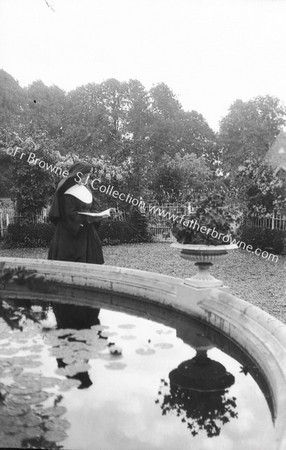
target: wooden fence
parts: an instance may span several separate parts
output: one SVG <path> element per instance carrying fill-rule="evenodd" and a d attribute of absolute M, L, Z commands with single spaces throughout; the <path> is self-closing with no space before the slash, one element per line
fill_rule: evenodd
<path fill-rule="evenodd" d="M 23 220 L 23 216 L 16 214 L 16 212 L 14 208 L 1 208 L 0 211 L 0 236 L 2 239 L 5 235 L 7 231 L 9 224 L 15 223 L 15 221 L 21 221 L 22 218 Z M 30 221 L 34 223 L 46 223 L 47 221 L 47 210 L 43 209 L 41 213 L 34 216 L 30 218 Z"/>
<path fill-rule="evenodd" d="M 282 230 L 286 231 L 286 216 L 277 215 L 271 214 L 273 215 L 251 217 L 248 219 L 248 223 L 253 227 L 266 228 L 274 230 Z"/>

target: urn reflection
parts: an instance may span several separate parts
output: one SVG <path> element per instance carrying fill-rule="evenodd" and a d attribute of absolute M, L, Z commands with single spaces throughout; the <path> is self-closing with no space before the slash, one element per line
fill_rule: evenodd
<path fill-rule="evenodd" d="M 221 426 L 238 417 L 236 410 L 236 398 L 229 395 L 229 388 L 234 384 L 235 380 L 234 376 L 226 370 L 222 364 L 208 357 L 207 352 L 213 347 L 207 337 L 199 333 L 195 326 L 190 329 L 178 333 L 178 337 L 182 337 L 184 341 L 189 343 L 192 347 L 196 349 L 196 354 L 193 358 L 183 362 L 169 373 L 169 381 L 161 380 L 161 384 L 156 403 L 160 405 L 163 415 L 170 413 L 175 413 L 188 428 L 194 437 L 202 430 L 206 431 L 208 438 L 220 435 Z"/>

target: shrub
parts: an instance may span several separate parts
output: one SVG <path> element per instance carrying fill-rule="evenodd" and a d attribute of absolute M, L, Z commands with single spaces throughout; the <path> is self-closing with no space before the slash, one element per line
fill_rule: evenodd
<path fill-rule="evenodd" d="M 16 247 L 20 248 L 27 247 L 45 247 L 49 245 L 52 239 L 54 232 L 55 227 L 51 224 L 43 223 L 16 222 L 18 223 L 9 224 L 7 234 L 4 240 L 4 246 L 7 248 L 11 248 Z"/>
<path fill-rule="evenodd" d="M 272 251 L 275 254 L 280 254 L 283 252 L 284 244 L 284 240 L 286 237 L 286 232 L 282 230 L 262 228 L 252 227 L 248 225 L 242 225 L 240 232 L 240 240 L 246 243 L 247 245 L 250 244 L 252 245 L 254 249 L 259 248 L 262 250 Z"/>
<path fill-rule="evenodd" d="M 41 247 L 49 246 L 54 234 L 55 227 L 50 223 L 33 223 L 20 221 L 22 222 L 14 223 L 9 225 L 7 234 L 4 240 L 4 247 L 8 248 Z M 123 243 L 129 243 L 146 242 L 147 240 L 146 235 L 139 226 L 138 229 L 132 222 L 128 222 L 107 220 L 99 227 L 98 232 L 99 236 L 103 245 L 117 245 Z"/>
<path fill-rule="evenodd" d="M 148 221 L 145 214 L 143 214 L 136 208 L 135 208 L 131 210 L 130 215 L 131 224 L 136 228 L 140 243 L 141 242 L 148 242 L 152 241 L 152 236 L 150 232 L 148 230 Z"/>
<path fill-rule="evenodd" d="M 187 216 L 184 216 L 184 220 L 174 223 L 172 227 L 172 233 L 180 244 L 186 244 L 223 245 L 227 245 L 228 243 L 213 237 L 211 233 L 201 232 L 201 227 L 204 226 L 205 230 L 209 229 L 217 231 L 217 236 L 221 233 L 225 235 L 229 234 L 231 230 L 231 224 L 235 223 L 237 218 L 237 210 L 231 210 L 229 206 L 226 202 L 225 195 L 219 193 L 215 194 L 213 193 L 202 200 L 196 209 L 196 211 Z"/>
<path fill-rule="evenodd" d="M 103 245 L 116 245 L 122 243 L 132 243 L 141 242 L 140 236 L 136 228 L 129 222 L 117 221 L 107 220 L 103 225 L 99 227 L 98 232 L 100 238 Z"/>

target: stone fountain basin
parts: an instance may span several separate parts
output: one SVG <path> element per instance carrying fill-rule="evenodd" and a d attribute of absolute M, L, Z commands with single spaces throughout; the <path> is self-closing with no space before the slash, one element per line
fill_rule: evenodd
<path fill-rule="evenodd" d="M 44 288 L 37 285 L 31 290 L 26 286 L 11 282 L 4 286 L 0 287 L 0 298 L 25 298 L 38 299 L 83 305 L 92 306 L 95 293 L 101 291 L 129 296 L 139 301 L 141 309 L 143 303 L 148 313 L 148 304 L 152 303 L 161 305 L 187 314 L 205 323 L 222 333 L 242 348 L 244 352 L 248 353 L 259 367 L 269 383 L 274 407 L 274 416 L 275 436 L 274 449 L 281 450 L 286 449 L 286 325 L 250 303 L 232 295 L 224 289 L 214 288 L 198 289 L 188 285 L 181 279 L 150 272 L 110 266 L 35 259 L 9 258 L 0 258 L 0 268 L 3 263 L 5 268 L 13 268 L 22 267 L 28 270 L 36 270 L 39 276 L 43 276 L 46 281 Z"/>

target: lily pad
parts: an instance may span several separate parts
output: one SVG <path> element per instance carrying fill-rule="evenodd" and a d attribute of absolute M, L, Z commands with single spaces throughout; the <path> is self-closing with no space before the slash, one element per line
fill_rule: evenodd
<path fill-rule="evenodd" d="M 80 380 L 74 379 L 63 379 L 58 382 L 59 390 L 62 391 L 66 391 L 74 387 L 76 387 L 80 386 L 81 383 Z"/>
<path fill-rule="evenodd" d="M 21 439 L 19 436 L 9 435 L 4 435 L 3 437 L 1 436 L 0 440 L 1 446 L 3 449 L 8 448 L 6 449 L 13 448 L 21 448 Z"/>
<path fill-rule="evenodd" d="M 18 405 L 16 409 L 15 406 L 9 405 L 6 406 L 4 406 L 0 407 L 0 416 L 20 416 L 25 414 L 29 412 L 30 410 L 30 406 L 22 406 Z"/>
<path fill-rule="evenodd" d="M 13 395 L 32 395 L 40 391 L 41 389 L 39 385 L 28 386 L 26 385 L 18 386 L 20 385 L 13 385 L 9 386 L 9 393 Z"/>
<path fill-rule="evenodd" d="M 127 364 L 126 364 L 119 362 L 115 362 L 113 363 L 112 363 L 105 365 L 105 368 L 109 370 L 123 370 L 126 366 L 127 368 Z"/>
<path fill-rule="evenodd" d="M 7 405 L 11 404 L 12 405 L 28 405 L 37 404 L 42 402 L 48 399 L 48 398 L 52 395 L 44 391 L 40 391 L 30 395 L 9 395 L 6 401 Z"/>
<path fill-rule="evenodd" d="M 59 417 L 66 413 L 67 411 L 67 409 L 65 407 L 61 406 L 53 406 L 55 407 L 43 408 L 38 408 L 37 411 L 42 417 L 46 417 L 48 418 L 55 417 Z"/>
<path fill-rule="evenodd" d="M 151 355 L 156 353 L 154 349 L 149 348 L 145 349 L 143 348 L 141 348 L 136 350 L 136 353 L 143 356 L 147 355 Z"/>
<path fill-rule="evenodd" d="M 98 324 L 97 325 L 93 325 L 92 324 L 91 329 L 96 331 L 100 331 L 110 328 L 107 326 Z"/>
<path fill-rule="evenodd" d="M 136 338 L 136 336 L 132 335 L 123 335 L 122 334 L 121 339 L 128 340 L 135 340 Z"/>
<path fill-rule="evenodd" d="M 69 429 L 71 425 L 69 421 L 65 419 L 54 418 L 45 422 L 45 428 L 50 431 L 63 431 Z"/>
<path fill-rule="evenodd" d="M 117 328 L 126 329 L 133 329 L 137 327 L 133 324 L 122 324 L 117 326 L 119 327 Z"/>
<path fill-rule="evenodd" d="M 44 434 L 44 438 L 48 441 L 53 442 L 59 442 L 64 440 L 68 437 L 66 433 L 63 431 L 56 430 L 54 431 L 48 431 Z"/>
<path fill-rule="evenodd" d="M 173 344 L 167 343 L 158 343 L 153 346 L 161 349 L 169 349 L 173 347 Z"/>

